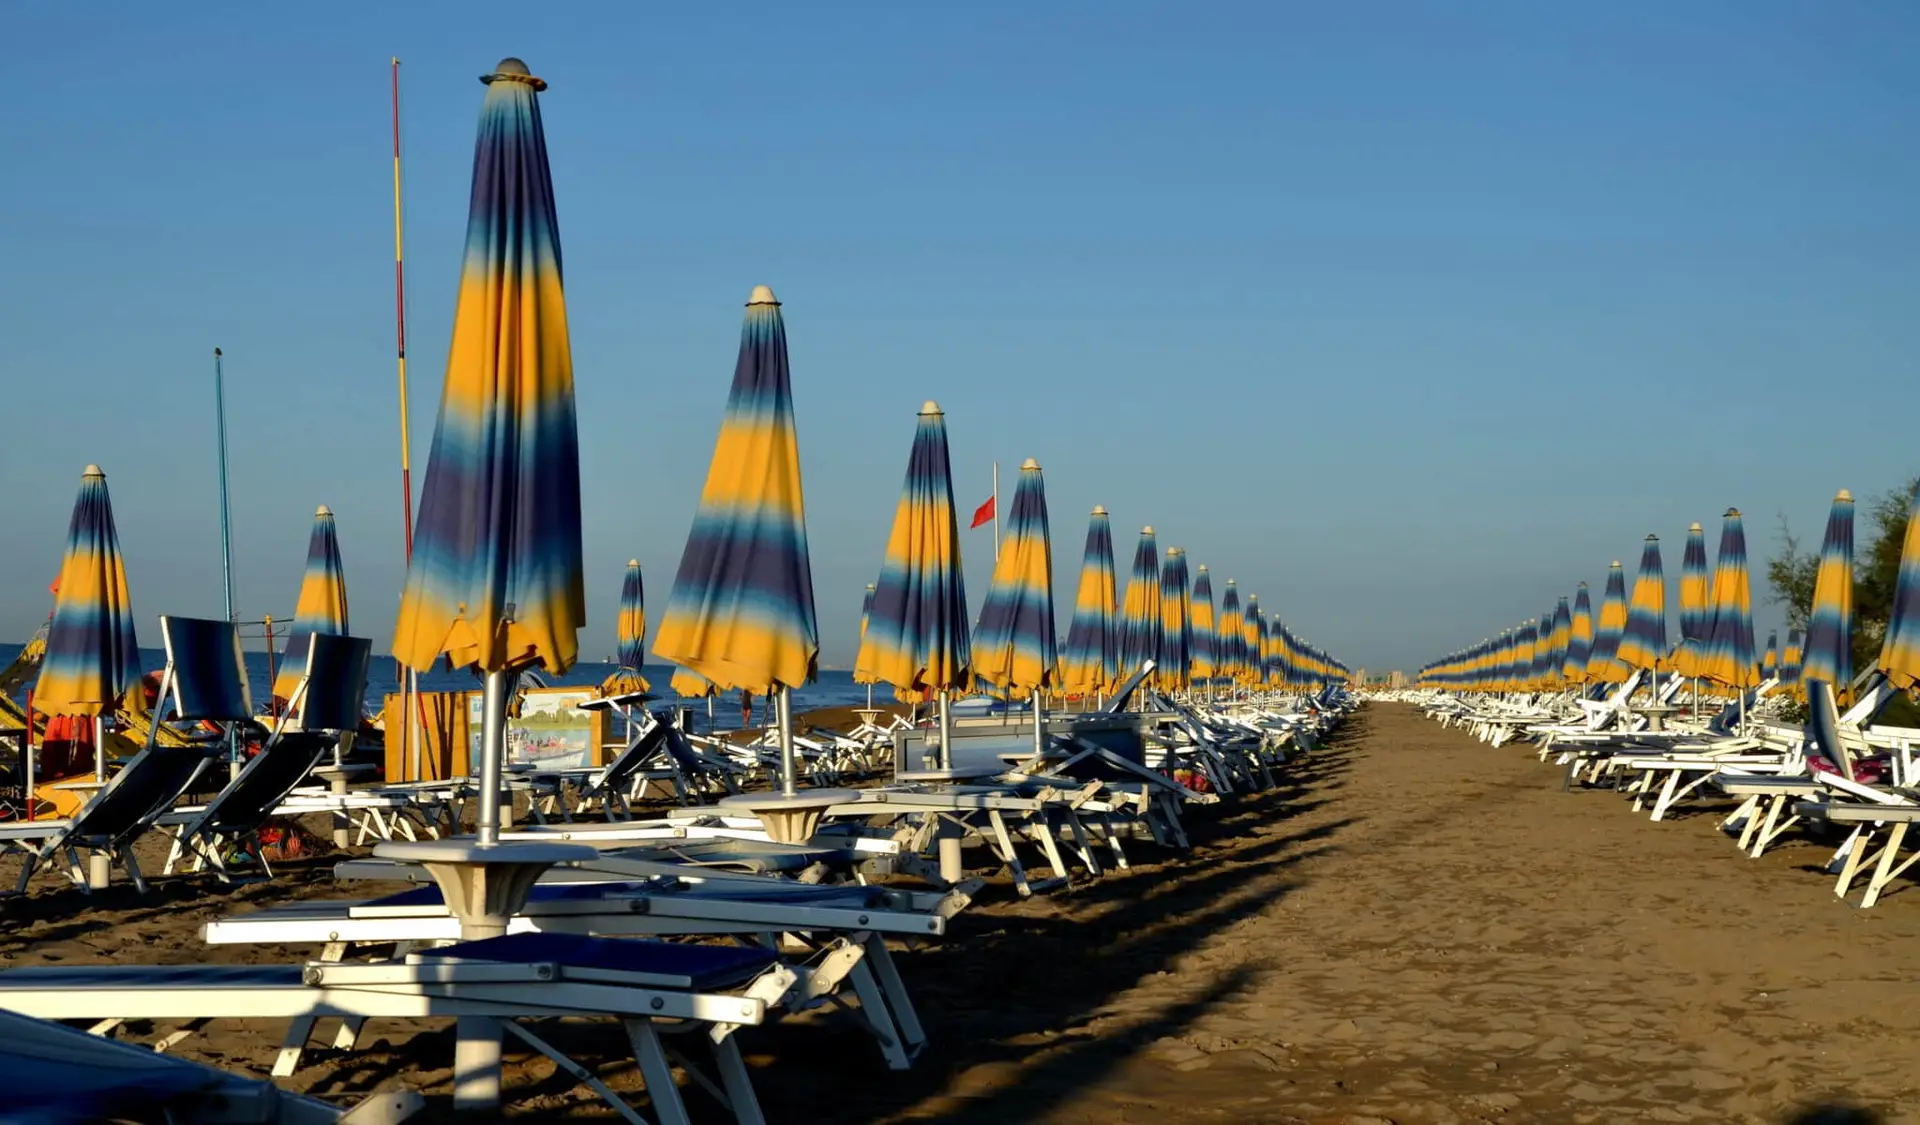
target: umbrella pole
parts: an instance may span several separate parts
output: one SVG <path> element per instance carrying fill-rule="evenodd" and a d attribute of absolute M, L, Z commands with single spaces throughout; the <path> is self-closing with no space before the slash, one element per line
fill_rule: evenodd
<path fill-rule="evenodd" d="M 779 746 L 782 766 L 781 791 L 783 796 L 791 797 L 796 795 L 796 758 L 791 716 L 790 687 L 781 684 L 776 693 L 776 709 Z"/>
<path fill-rule="evenodd" d="M 487 672 L 485 680 L 481 753 L 477 774 L 479 801 L 476 829 L 477 842 L 483 845 L 498 844 L 501 822 L 500 795 L 504 766 L 507 710 L 516 674 L 501 670 Z"/>
<path fill-rule="evenodd" d="M 24 773 L 23 804 L 25 820 L 36 819 L 37 807 L 35 787 L 36 759 L 33 720 L 33 691 L 30 687 L 26 693 L 25 712 L 25 723 L 22 736 L 23 743 Z"/>
<path fill-rule="evenodd" d="M 92 719 L 93 737 L 95 745 L 95 782 L 104 781 L 105 775 L 104 741 L 103 737 L 104 723 L 101 715 L 97 714 Z"/>
<path fill-rule="evenodd" d="M 938 694 L 938 724 L 940 755 L 940 769 L 951 769 L 949 690 L 944 688 Z"/>
<path fill-rule="evenodd" d="M 1037 687 L 1033 690 L 1032 702 L 1035 732 L 1034 733 L 1036 758 L 1044 759 L 1047 748 L 1047 741 L 1045 717 L 1041 688 Z"/>

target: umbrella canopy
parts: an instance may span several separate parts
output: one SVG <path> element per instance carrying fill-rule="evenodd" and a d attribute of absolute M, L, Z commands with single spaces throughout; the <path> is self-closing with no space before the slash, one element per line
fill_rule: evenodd
<path fill-rule="evenodd" d="M 334 517 L 330 509 L 323 505 L 317 509 L 310 537 L 304 572 L 293 621 L 280 668 L 273 684 L 272 695 L 290 701 L 305 671 L 312 636 L 319 634 L 346 636 L 349 630 L 347 594 Z"/>
<path fill-rule="evenodd" d="M 780 303 L 769 287 L 755 286 L 748 301 L 730 390 L 714 453 L 691 528 L 659 626 L 653 652 L 709 680 L 717 691 L 740 689 L 765 695 L 812 681 L 817 669 L 818 639 L 786 333 Z"/>
<path fill-rule="evenodd" d="M 1879 668 L 1896 687 L 1911 690 L 1920 685 L 1920 491 L 1910 505 L 1893 603 L 1886 635 L 1879 660 Z"/>
<path fill-rule="evenodd" d="M 619 669 L 600 685 L 602 694 L 611 695 L 648 692 L 652 686 L 641 673 L 644 665 L 647 622 L 645 609 L 642 571 L 637 558 L 628 561 L 623 579 L 616 625 L 616 661 Z"/>
<path fill-rule="evenodd" d="M 1235 579 L 1228 579 L 1223 590 L 1214 644 L 1219 675 L 1229 679 L 1239 680 L 1245 660 L 1245 620 Z"/>
<path fill-rule="evenodd" d="M 860 632 L 860 638 L 863 642 L 868 630 L 872 607 L 876 591 L 876 584 L 870 583 L 865 586 L 862 602 Z"/>
<path fill-rule="evenodd" d="M 676 694 L 688 698 L 704 698 L 713 696 L 717 692 L 712 683 L 697 673 L 685 668 L 676 668 L 670 680 L 670 687 Z"/>
<path fill-rule="evenodd" d="M 1021 467 L 1001 549 L 974 639 L 974 669 L 978 675 L 1000 686 L 1010 698 L 1021 698 L 1059 685 L 1050 534 L 1042 471 L 1036 459 L 1028 458 Z"/>
<path fill-rule="evenodd" d="M 518 59 L 507 59 L 488 77 L 476 145 L 465 254 L 446 375 L 393 647 L 395 658 L 418 671 L 428 671 L 443 652 L 454 666 L 496 673 L 536 664 L 560 674 L 575 663 L 578 630 L 585 621 L 577 430 L 557 217 L 537 93 L 546 87 Z"/>
<path fill-rule="evenodd" d="M 1161 655 L 1163 621 L 1161 578 L 1159 572 L 1159 554 L 1153 528 L 1148 526 L 1143 528 L 1136 550 L 1122 608 L 1120 627 L 1121 677 L 1125 679 L 1137 672 L 1146 661 L 1159 659 Z"/>
<path fill-rule="evenodd" d="M 1822 545 L 1801 668 L 1802 682 L 1819 680 L 1829 685 L 1838 704 L 1847 704 L 1853 679 L 1852 646 L 1854 596 L 1854 504 L 1850 493 L 1842 489 L 1833 502 Z"/>
<path fill-rule="evenodd" d="M 1192 631 L 1190 617 L 1190 601 L 1189 574 L 1183 548 L 1169 547 L 1161 569 L 1161 615 L 1162 623 L 1160 649 L 1155 675 L 1156 682 L 1163 690 L 1184 691 L 1190 686 L 1191 672 Z"/>
<path fill-rule="evenodd" d="M 1192 587 L 1190 614 L 1191 638 L 1191 669 L 1195 680 L 1209 680 L 1220 673 L 1216 651 L 1216 627 L 1212 586 L 1208 567 L 1201 565 L 1196 568 Z"/>
<path fill-rule="evenodd" d="M 1779 655 L 1777 631 L 1769 630 L 1766 645 L 1761 659 L 1760 674 L 1763 682 L 1775 678 L 1779 669 Z"/>
<path fill-rule="evenodd" d="M 1800 686 L 1801 672 L 1804 656 L 1804 639 L 1801 629 L 1789 629 L 1786 645 L 1781 657 L 1780 676 L 1782 685 L 1798 692 L 1803 690 Z"/>
<path fill-rule="evenodd" d="M 1114 622 L 1116 591 L 1110 521 L 1106 508 L 1097 505 L 1092 511 L 1083 554 L 1083 565 L 1063 660 L 1062 686 L 1067 692 L 1085 694 L 1101 693 L 1118 683 L 1118 650 Z"/>
<path fill-rule="evenodd" d="M 876 587 L 870 623 L 856 660 L 855 679 L 861 683 L 888 683 L 904 694 L 972 689 L 973 661 L 944 417 L 937 404 L 929 400 L 920 410 L 902 491 Z"/>
<path fill-rule="evenodd" d="M 34 692 L 33 709 L 50 716 L 95 716 L 112 709 L 140 677 L 134 619 L 104 473 L 96 464 L 85 469 L 70 520 L 44 658 Z"/>
<path fill-rule="evenodd" d="M 1674 669 L 1681 676 L 1691 678 L 1700 676 L 1703 654 L 1711 624 L 1710 586 L 1703 526 L 1695 521 L 1688 530 L 1679 584 L 1679 622 L 1681 642 L 1674 655 Z"/>
<path fill-rule="evenodd" d="M 1268 619 L 1262 664 L 1264 684 L 1276 687 L 1286 683 L 1291 672 L 1288 654 L 1289 635 L 1281 619 L 1276 614 Z"/>
<path fill-rule="evenodd" d="M 1752 619 L 1750 584 L 1743 524 L 1739 510 L 1730 508 L 1725 514 L 1712 587 L 1712 620 L 1699 675 L 1739 691 L 1758 683 Z M 1851 498 L 1846 499 L 1847 551 L 1850 567 L 1851 549 Z"/>
<path fill-rule="evenodd" d="M 1645 540 L 1639 570 L 1628 609 L 1627 627 L 1619 645 L 1617 659 L 1629 667 L 1656 673 L 1669 667 L 1664 577 L 1658 537 L 1650 534 Z"/>
<path fill-rule="evenodd" d="M 1570 615 L 1568 641 L 1562 672 L 1563 678 L 1567 683 L 1577 685 L 1586 682 L 1594 641 L 1594 632 L 1589 587 L 1584 581 L 1577 585 L 1575 600 Z"/>
<path fill-rule="evenodd" d="M 1522 623 L 1516 632 L 1516 644 L 1513 660 L 1513 687 L 1518 690 L 1527 690 L 1535 686 L 1535 652 L 1537 641 L 1537 622 L 1530 620 Z"/>
<path fill-rule="evenodd" d="M 1568 657 L 1572 642 L 1572 616 L 1568 601 L 1565 597 L 1558 599 L 1550 623 L 1551 628 L 1549 644 L 1550 664 L 1548 675 L 1557 684 L 1578 683 L 1576 679 L 1568 675 L 1567 668 L 1570 663 Z"/>
<path fill-rule="evenodd" d="M 1594 681 L 1620 683 L 1628 678 L 1630 669 L 1619 660 L 1618 649 L 1623 639 L 1628 619 L 1628 609 L 1622 564 L 1615 559 L 1610 565 L 1588 667 L 1588 679 Z"/>
<path fill-rule="evenodd" d="M 1242 627 L 1244 662 L 1241 669 L 1241 682 L 1250 687 L 1258 687 L 1264 680 L 1265 673 L 1264 664 L 1266 649 L 1265 617 L 1260 608 L 1257 593 L 1247 597 Z"/>

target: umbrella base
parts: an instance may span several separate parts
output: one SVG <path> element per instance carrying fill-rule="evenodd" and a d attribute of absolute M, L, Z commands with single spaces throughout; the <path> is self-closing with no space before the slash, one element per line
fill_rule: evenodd
<path fill-rule="evenodd" d="M 778 843 L 799 844 L 811 839 L 827 809 L 833 805 L 858 801 L 858 792 L 850 790 L 816 790 L 801 791 L 790 796 L 774 793 L 743 793 L 723 798 L 719 803 L 723 808 L 752 815 L 760 819 L 771 840 Z"/>

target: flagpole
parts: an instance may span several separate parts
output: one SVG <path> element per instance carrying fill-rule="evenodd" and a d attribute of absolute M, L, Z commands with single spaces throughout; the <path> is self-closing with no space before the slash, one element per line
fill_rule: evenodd
<path fill-rule="evenodd" d="M 410 567 L 413 545 L 411 501 L 409 387 L 406 367 L 403 214 L 399 71 L 400 59 L 391 57 L 391 122 L 396 301 L 396 344 L 400 439 L 400 462 L 403 508 L 403 538 L 405 563 Z M 400 672 L 402 707 L 402 758 L 408 763 L 411 779 L 420 780 L 422 772 L 422 742 L 418 728 L 418 674 L 408 669 Z"/>
<path fill-rule="evenodd" d="M 993 484 L 992 489 L 993 513 L 993 525 L 996 565 L 999 560 L 1000 554 L 1000 518 L 997 500 L 998 492 L 998 465 L 997 460 L 993 463 Z"/>

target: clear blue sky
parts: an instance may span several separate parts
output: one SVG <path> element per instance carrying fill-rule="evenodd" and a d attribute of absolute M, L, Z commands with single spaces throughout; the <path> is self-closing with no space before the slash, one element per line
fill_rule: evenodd
<path fill-rule="evenodd" d="M 786 302 L 825 660 L 851 661 L 861 588 L 876 574 L 921 400 L 946 407 L 962 506 L 984 499 L 991 465 L 1036 456 L 1047 469 L 1064 629 L 1088 508 L 1109 506 L 1122 567 L 1143 522 L 1355 665 L 1407 666 L 1541 610 L 1658 531 L 1676 573 L 1685 524 L 1742 505 L 1761 559 L 1780 511 L 1814 539 L 1836 487 L 1873 493 L 1920 468 L 1911 409 L 1920 332 L 1920 10 L 1906 3 L 1353 4 L 553 5 L 151 6 L 14 6 L 0 19 L 14 101 L 0 120 L 0 374 L 8 423 L 0 437 L 0 638 L 21 639 L 44 617 L 73 493 L 89 460 L 107 469 L 139 613 L 220 613 L 210 349 L 226 349 L 240 612 L 290 614 L 314 505 L 337 511 L 357 630 L 388 642 L 400 575 L 387 116 L 387 58 L 403 58 L 416 475 L 424 468 L 450 326 L 481 72 L 514 53 L 552 83 L 544 107 L 565 247 L 587 493 L 591 656 L 609 650 L 623 561 L 640 557 L 656 607 L 665 595 L 713 444 L 748 289 L 770 283 Z M 971 537 L 967 576 L 976 603 L 988 585 L 991 543 Z"/>

